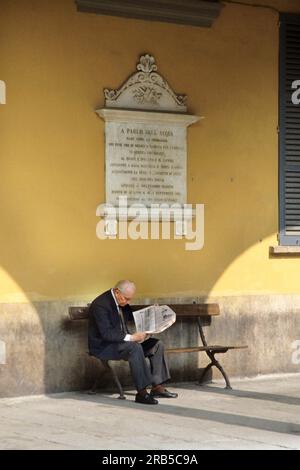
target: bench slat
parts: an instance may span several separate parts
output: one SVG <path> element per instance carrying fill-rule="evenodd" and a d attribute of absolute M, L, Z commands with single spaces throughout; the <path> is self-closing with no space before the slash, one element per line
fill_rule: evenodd
<path fill-rule="evenodd" d="M 209 303 L 205 304 L 166 304 L 174 311 L 178 317 L 184 318 L 201 316 L 205 317 L 209 317 L 219 315 L 220 313 L 219 305 L 215 303 Z M 75 306 L 73 307 L 69 307 L 69 316 L 72 321 L 88 319 L 88 306 L 77 307 Z M 133 311 L 141 309 L 150 306 L 148 305 L 131 305 Z"/>
<path fill-rule="evenodd" d="M 84 306 L 86 307 L 69 307 L 69 315 L 71 320 L 74 321 L 79 320 L 83 320 L 88 318 L 88 306 Z"/>
<path fill-rule="evenodd" d="M 238 349 L 244 349 L 248 347 L 249 346 L 229 346 L 213 345 L 209 345 L 207 346 L 192 347 L 184 348 L 170 348 L 166 350 L 169 353 L 177 353 L 205 351 L 212 351 L 216 352 L 217 351 L 221 352 L 222 351 L 226 352 L 227 350 Z"/>

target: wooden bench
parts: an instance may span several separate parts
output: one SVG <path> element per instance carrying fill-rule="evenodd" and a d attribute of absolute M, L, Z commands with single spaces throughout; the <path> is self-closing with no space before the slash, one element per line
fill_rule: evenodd
<path fill-rule="evenodd" d="M 248 346 L 218 345 L 208 345 L 203 330 L 203 326 L 210 325 L 212 317 L 220 315 L 219 305 L 215 303 L 207 303 L 205 304 L 168 304 L 171 309 L 175 311 L 177 319 L 193 319 L 197 321 L 197 324 L 202 346 L 183 347 L 166 349 L 167 354 L 180 353 L 205 352 L 210 360 L 209 364 L 204 369 L 199 379 L 199 384 L 203 383 L 205 377 L 208 371 L 214 366 L 219 370 L 225 379 L 226 389 L 231 389 L 230 381 L 224 369 L 215 357 L 216 354 L 223 354 L 230 350 L 237 349 L 244 349 Z M 88 306 L 84 307 L 69 307 L 69 314 L 71 321 L 87 320 L 88 316 Z M 117 386 L 120 394 L 119 399 L 125 399 L 124 392 L 117 375 L 115 371 L 110 365 L 110 361 L 100 360 L 106 371 L 110 371 Z M 132 310 L 137 310 L 145 307 L 148 305 L 131 305 Z M 90 392 L 95 394 L 96 388 L 96 381 Z"/>

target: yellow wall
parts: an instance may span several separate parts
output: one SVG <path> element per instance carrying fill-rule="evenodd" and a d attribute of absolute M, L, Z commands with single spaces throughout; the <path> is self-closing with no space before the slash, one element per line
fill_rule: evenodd
<path fill-rule="evenodd" d="M 120 278 L 129 277 L 137 282 L 139 296 L 208 295 L 266 293 L 293 293 L 299 291 L 299 258 L 269 258 L 269 246 L 277 244 L 278 218 L 278 154 L 276 129 L 278 116 L 278 17 L 275 11 L 227 4 L 211 29 L 132 20 L 77 13 L 73 0 L 2 0 L 0 20 L 0 78 L 7 84 L 7 104 L 0 107 L 0 212 L 1 220 L 0 243 L 0 302 L 17 302 L 26 299 L 90 299 Z M 201 251 L 184 251 L 184 241 L 102 241 L 96 238 L 95 230 L 98 219 L 95 214 L 97 205 L 104 201 L 104 126 L 93 110 L 104 105 L 103 87 L 116 88 L 134 71 L 136 62 L 144 51 L 155 56 L 160 71 L 175 91 L 187 94 L 189 111 L 207 117 L 188 130 L 188 202 L 205 204 L 205 245 Z M 298 2 L 268 1 L 263 2 L 287 10 L 288 6 L 300 12 Z"/>

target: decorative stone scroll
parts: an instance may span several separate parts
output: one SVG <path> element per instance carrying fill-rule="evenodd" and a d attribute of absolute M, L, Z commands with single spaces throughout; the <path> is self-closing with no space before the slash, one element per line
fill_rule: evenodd
<path fill-rule="evenodd" d="M 148 207 L 152 204 L 177 204 L 184 205 L 187 201 L 186 169 L 187 163 L 187 127 L 201 118 L 186 113 L 186 96 L 174 92 L 164 78 L 158 73 L 154 57 L 148 54 L 141 56 L 135 73 L 129 77 L 121 87 L 115 90 L 104 89 L 106 107 L 95 112 L 105 120 L 106 202 L 117 207 L 120 196 L 127 196 L 128 205 L 142 203 Z"/>
<path fill-rule="evenodd" d="M 148 54 L 141 56 L 136 68 L 137 70 L 120 88 L 115 90 L 105 89 L 104 92 L 106 100 L 105 107 L 122 108 L 130 108 L 148 110 L 162 110 L 178 112 L 186 112 L 186 96 L 177 94 L 172 90 L 167 82 L 161 75 L 157 73 L 157 66 L 154 57 Z"/>

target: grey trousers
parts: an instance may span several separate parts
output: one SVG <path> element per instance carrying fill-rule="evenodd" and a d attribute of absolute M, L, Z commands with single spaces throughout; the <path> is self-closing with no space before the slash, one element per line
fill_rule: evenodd
<path fill-rule="evenodd" d="M 163 343 L 159 340 L 152 338 L 141 344 L 133 342 L 123 342 L 118 345 L 118 352 L 121 359 L 128 361 L 135 386 L 138 391 L 147 387 L 150 385 L 157 385 L 165 382 L 170 379 L 170 375 L 168 366 L 165 355 Z M 150 369 L 147 363 L 146 356 L 149 360 L 150 364 Z"/>

